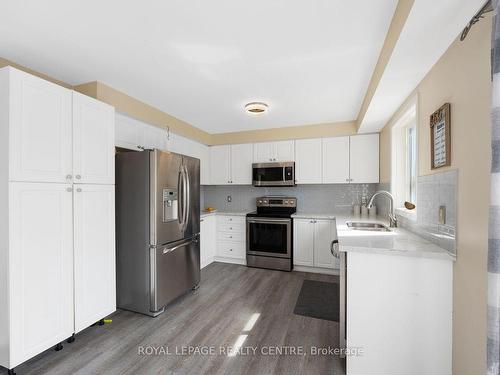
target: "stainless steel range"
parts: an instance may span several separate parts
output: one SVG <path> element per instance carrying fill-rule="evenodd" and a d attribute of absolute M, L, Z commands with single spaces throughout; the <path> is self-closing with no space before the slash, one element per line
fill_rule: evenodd
<path fill-rule="evenodd" d="M 253 267 L 273 269 L 287 271 L 291 271 L 293 267 L 292 257 L 293 241 L 293 221 L 291 216 L 296 212 L 297 200 L 295 197 L 274 196 L 264 196 L 256 199 L 257 211 L 247 214 L 247 266 Z"/>

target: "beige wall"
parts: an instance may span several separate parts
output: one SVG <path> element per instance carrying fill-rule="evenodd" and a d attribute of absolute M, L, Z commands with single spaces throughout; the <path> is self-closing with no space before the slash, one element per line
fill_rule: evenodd
<path fill-rule="evenodd" d="M 454 268 L 453 375 L 486 374 L 486 335 L 487 251 L 489 199 L 490 193 L 489 177 L 491 156 L 490 143 L 490 105 L 491 101 L 490 62 L 491 18 L 489 17 L 474 26 L 465 42 L 455 41 L 448 50 L 422 81 L 410 98 L 418 95 L 419 167 L 419 175 L 425 175 L 446 170 L 443 168 L 433 172 L 430 168 L 430 144 L 429 115 L 446 102 L 451 103 L 452 165 L 448 169 L 458 169 L 459 179 L 458 193 L 457 248 L 458 256 Z M 381 133 L 381 181 L 390 182 L 390 129 L 404 110 L 404 104 Z"/>
<path fill-rule="evenodd" d="M 334 136 L 353 135 L 358 131 L 354 121 L 348 122 L 316 124 L 267 129 L 215 134 L 210 134 L 186 122 L 115 89 L 100 82 L 96 81 L 74 86 L 49 76 L 0 57 L 0 68 L 9 65 L 65 87 L 70 88 L 114 106 L 116 110 L 150 124 L 163 128 L 169 127 L 172 132 L 207 145 L 246 143 L 279 140 L 324 137 Z"/>
<path fill-rule="evenodd" d="M 211 137 L 211 144 L 230 144 L 245 143 L 260 142 L 278 140 L 284 140 L 310 138 L 315 138 L 350 135 L 356 134 L 357 130 L 356 124 L 353 120 L 352 122 L 333 123 L 329 123 L 289 127 L 255 130 L 228 133 L 214 134 Z"/>

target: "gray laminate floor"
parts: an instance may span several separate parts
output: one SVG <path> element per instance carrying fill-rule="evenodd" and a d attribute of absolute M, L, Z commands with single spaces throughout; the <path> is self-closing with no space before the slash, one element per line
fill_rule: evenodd
<path fill-rule="evenodd" d="M 169 307 L 163 315 L 153 318 L 125 311 L 119 311 L 112 317 L 113 322 L 102 327 L 94 326 L 77 335 L 76 342 L 69 344 L 65 343 L 62 351 L 49 350 L 15 369 L 18 375 L 33 374 L 345 374 L 342 361 L 332 355 L 311 355 L 312 347 L 337 347 L 339 323 L 292 314 L 303 279 L 337 281 L 337 277 L 296 272 L 291 273 L 249 268 L 242 266 L 218 263 L 214 263 L 202 270 L 202 281 L 198 290 L 187 295 Z M 244 339 L 242 350 L 234 356 L 219 353 L 226 348 Z M 276 346 L 283 351 L 296 349 L 297 354 L 268 355 Z M 183 350 L 203 350 L 206 352 L 182 353 Z M 156 355 L 139 354 L 142 349 L 145 354 L 157 350 Z M 1 374 L 7 373 L 3 368 Z"/>

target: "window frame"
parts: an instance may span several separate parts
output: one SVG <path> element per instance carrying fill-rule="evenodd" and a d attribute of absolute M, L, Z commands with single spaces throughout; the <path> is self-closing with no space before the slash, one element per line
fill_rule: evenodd
<path fill-rule="evenodd" d="M 417 205 L 417 189 L 418 167 L 418 114 L 417 99 L 415 96 L 408 104 L 391 129 L 391 191 L 395 200 L 395 207 L 398 213 L 404 214 L 411 219 L 416 220 L 416 210 L 407 210 L 404 206 L 405 200 Z"/>

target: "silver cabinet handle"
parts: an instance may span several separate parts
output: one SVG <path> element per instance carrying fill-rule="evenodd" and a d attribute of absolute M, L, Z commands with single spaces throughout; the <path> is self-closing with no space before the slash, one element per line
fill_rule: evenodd
<path fill-rule="evenodd" d="M 75 175 L 76 179 L 81 179 L 81 175 L 76 175 L 76 177 Z"/>
<path fill-rule="evenodd" d="M 70 174 L 69 173 L 66 177 L 66 179 L 70 180 L 71 178 L 72 180 L 72 175 Z"/>
<path fill-rule="evenodd" d="M 339 241 L 337 240 L 333 240 L 331 243 L 330 249 L 331 253 L 335 258 L 339 259 L 340 257 L 338 246 L 339 246 Z"/>
<path fill-rule="evenodd" d="M 67 188 L 66 189 L 67 192 L 71 192 L 74 190 L 70 187 L 69 187 Z"/>
<path fill-rule="evenodd" d="M 77 188 L 77 192 L 82 192 L 82 189 L 81 188 Z"/>

